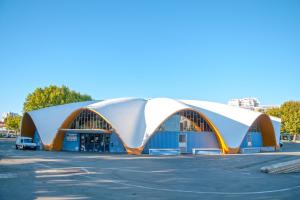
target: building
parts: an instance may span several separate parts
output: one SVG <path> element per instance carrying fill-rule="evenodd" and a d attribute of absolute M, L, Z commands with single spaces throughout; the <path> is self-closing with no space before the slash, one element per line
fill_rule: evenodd
<path fill-rule="evenodd" d="M 255 111 L 260 112 L 264 112 L 269 109 L 274 108 L 278 108 L 281 106 L 275 105 L 261 105 L 258 99 L 256 98 L 244 98 L 240 99 L 233 99 L 229 101 L 228 100 L 228 105 L 232 106 L 239 107 Z"/>
<path fill-rule="evenodd" d="M 256 98 L 243 98 L 241 99 L 233 99 L 229 101 L 228 100 L 228 105 L 233 106 L 239 107 L 247 109 L 254 110 L 260 106 L 260 103 L 258 99 Z"/>
<path fill-rule="evenodd" d="M 0 121 L 0 131 L 3 131 L 7 129 L 5 129 L 5 125 L 4 121 Z"/>
<path fill-rule="evenodd" d="M 280 126 L 280 119 L 272 118 L 265 114 L 218 103 L 195 100 L 180 100 L 165 98 L 142 99 L 138 98 L 121 98 L 115 99 L 74 103 L 46 108 L 25 113 L 22 120 L 21 135 L 32 137 L 43 149 L 50 150 L 107 152 L 114 153 L 142 154 L 169 153 L 175 152 L 180 153 L 215 153 L 219 154 L 228 153 L 273 151 L 279 148 Z"/>

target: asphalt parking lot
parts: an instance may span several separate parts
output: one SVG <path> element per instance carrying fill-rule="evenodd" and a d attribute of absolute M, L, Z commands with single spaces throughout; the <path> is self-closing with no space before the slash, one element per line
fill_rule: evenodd
<path fill-rule="evenodd" d="M 300 193 L 300 173 L 280 174 L 267 174 L 260 172 L 260 167 L 271 164 L 300 158 L 300 144 L 285 144 L 282 152 L 260 154 L 242 155 L 208 156 L 194 156 L 190 155 L 157 157 L 149 156 L 116 155 L 91 153 L 55 152 L 39 151 L 23 151 L 14 149 L 14 141 L 0 139 L 0 199 L 100 199 L 186 199 L 299 199 Z"/>

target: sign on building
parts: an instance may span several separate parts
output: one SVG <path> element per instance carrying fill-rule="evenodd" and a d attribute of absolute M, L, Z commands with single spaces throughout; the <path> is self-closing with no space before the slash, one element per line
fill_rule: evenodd
<path fill-rule="evenodd" d="M 77 141 L 77 134 L 72 133 L 68 133 L 66 136 L 66 141 L 72 142 Z"/>

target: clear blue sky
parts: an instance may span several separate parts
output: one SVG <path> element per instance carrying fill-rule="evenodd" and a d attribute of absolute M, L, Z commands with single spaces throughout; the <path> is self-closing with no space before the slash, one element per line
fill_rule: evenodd
<path fill-rule="evenodd" d="M 1 89 L 0 106 L 0 113 L 7 111 L 21 112 L 25 96 L 37 87 L 44 87 L 50 84 L 65 85 L 77 91 L 91 95 L 95 99 L 102 99 L 120 97 L 165 97 L 208 100 L 226 103 L 230 98 L 250 97 L 258 97 L 263 104 L 280 104 L 287 99 L 300 100 L 300 1 L 284 0 L 238 0 L 234 1 L 196 0 L 180 1 L 172 0 L 100 1 L 58 0 L 28 1 L 0 0 L 0 85 Z"/>

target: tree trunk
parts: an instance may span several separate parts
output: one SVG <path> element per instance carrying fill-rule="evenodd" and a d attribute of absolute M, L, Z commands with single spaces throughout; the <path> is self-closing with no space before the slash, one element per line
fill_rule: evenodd
<path fill-rule="evenodd" d="M 293 140 L 295 143 L 296 139 L 297 134 L 294 134 L 293 136 Z"/>

